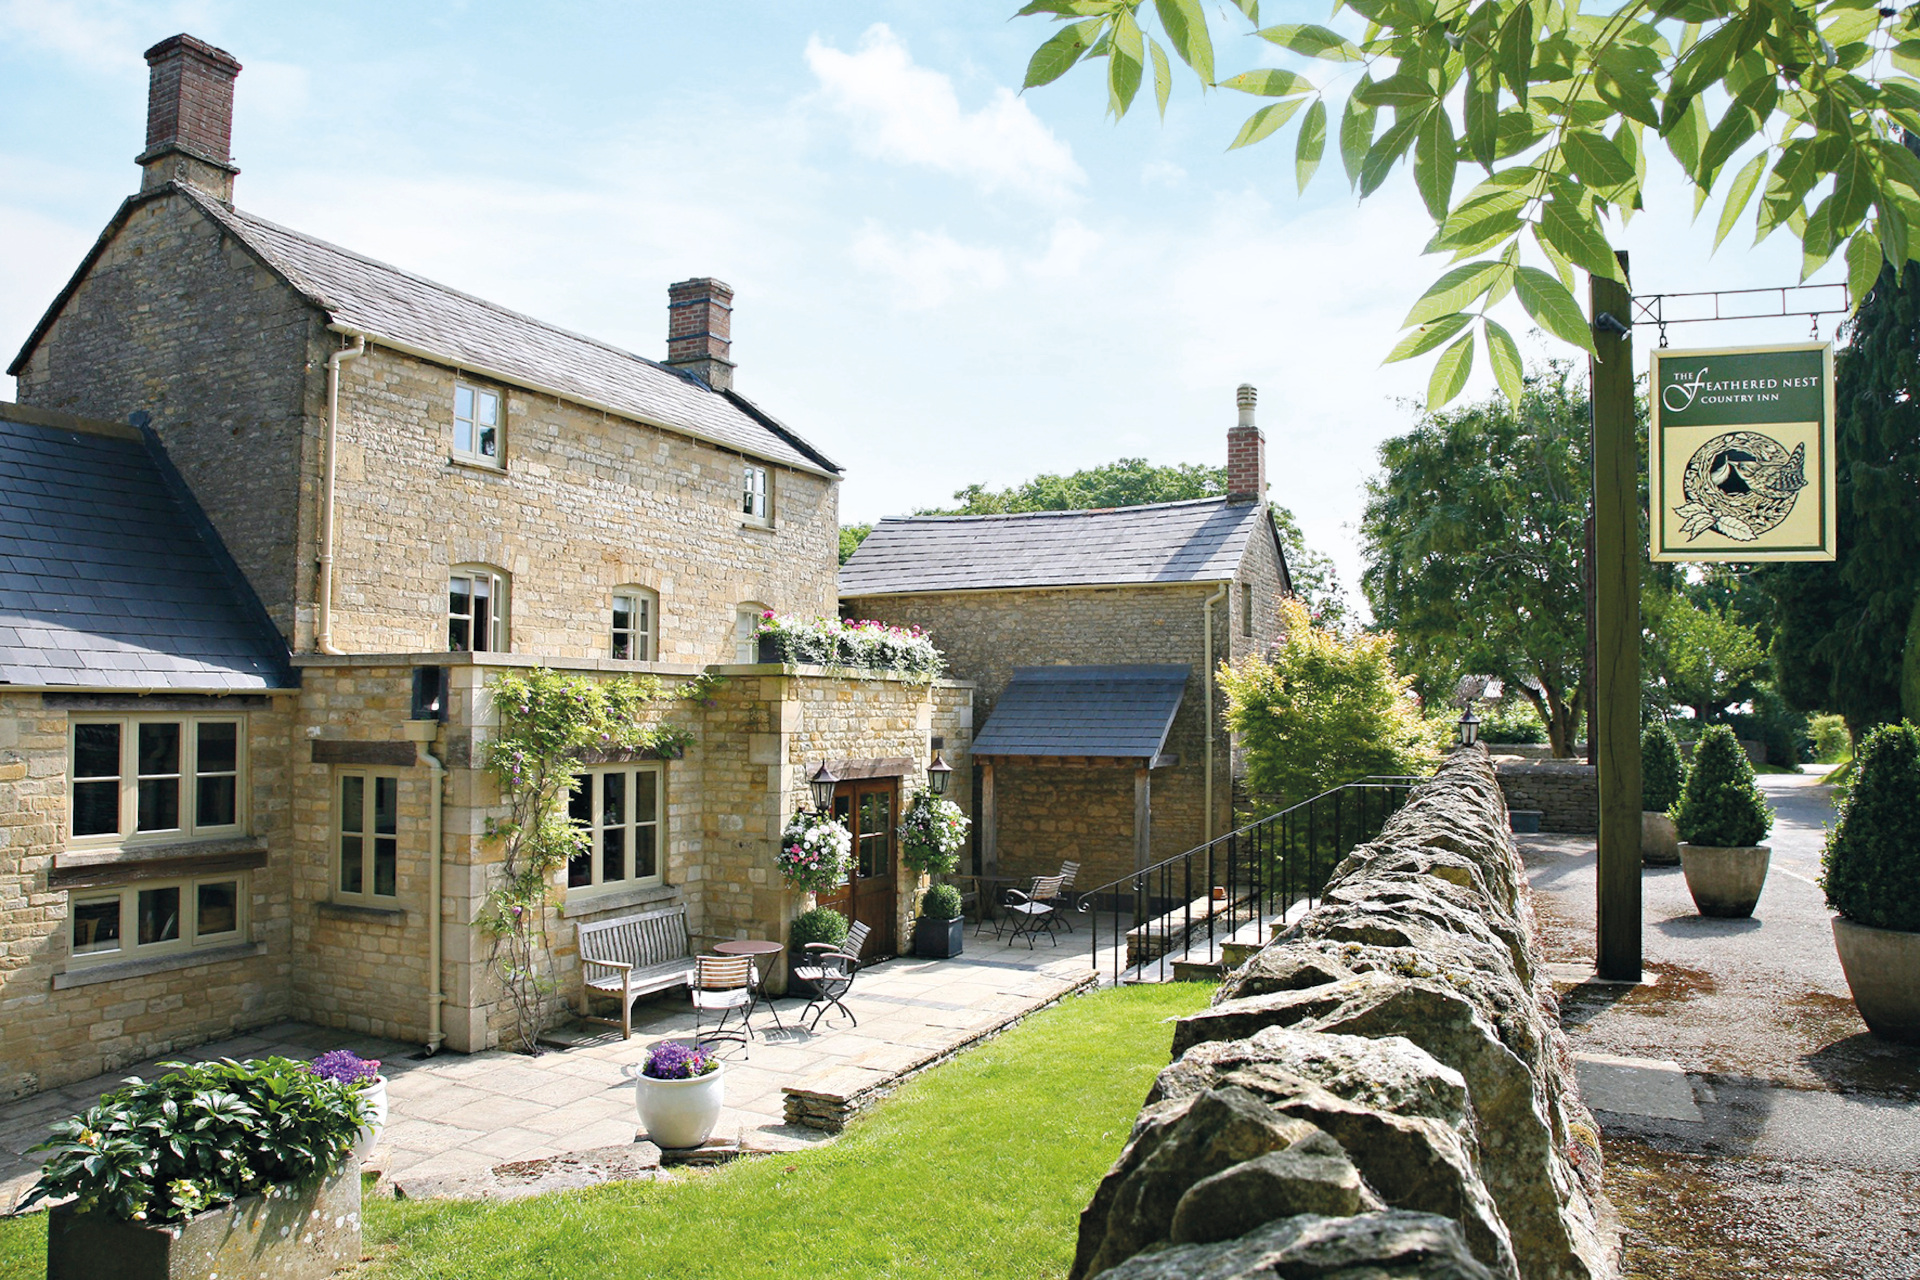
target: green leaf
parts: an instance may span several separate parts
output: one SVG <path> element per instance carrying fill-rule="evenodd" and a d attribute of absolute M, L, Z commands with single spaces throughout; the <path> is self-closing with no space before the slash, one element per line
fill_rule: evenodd
<path fill-rule="evenodd" d="M 1102 20 L 1095 18 L 1064 26 L 1038 48 L 1030 60 L 1023 86 L 1029 88 L 1045 85 L 1057 79 L 1073 66 L 1087 50 L 1102 25 Z"/>
<path fill-rule="evenodd" d="M 1156 9 L 1161 23 L 1176 51 L 1207 86 L 1214 82 L 1214 56 L 1207 22 L 1198 0 L 1156 0 Z"/>
<path fill-rule="evenodd" d="M 1246 120 L 1228 150 L 1236 149 L 1262 140 L 1277 130 L 1308 101 L 1306 97 L 1298 97 L 1260 108 Z"/>
<path fill-rule="evenodd" d="M 1343 113 L 1340 130 L 1340 149 L 1343 164 L 1351 185 L 1357 184 L 1360 178 L 1362 165 L 1372 144 L 1376 110 L 1362 105 L 1357 91 L 1348 98 Z"/>
<path fill-rule="evenodd" d="M 1610 188 L 1630 180 L 1634 175 L 1634 167 L 1610 138 L 1592 130 L 1577 129 L 1568 131 L 1563 140 L 1563 153 L 1574 174 L 1589 187 Z"/>
<path fill-rule="evenodd" d="M 1466 82 L 1464 101 L 1464 124 L 1468 147 L 1474 161 L 1490 171 L 1497 155 L 1499 136 L 1499 122 L 1497 86 L 1483 68 L 1472 68 Z"/>
<path fill-rule="evenodd" d="M 1766 163 L 1767 155 L 1763 152 L 1754 156 L 1736 175 L 1728 189 L 1714 242 L 1714 249 L 1725 239 L 1744 211 L 1756 188 Z"/>
<path fill-rule="evenodd" d="M 1613 250 L 1595 219 L 1582 212 L 1578 205 L 1557 198 L 1546 203 L 1541 210 L 1541 220 L 1536 227 L 1536 235 L 1544 239 L 1549 247 L 1566 259 L 1593 274 L 1609 279 L 1619 279 L 1619 269 Z"/>
<path fill-rule="evenodd" d="M 1893 61 L 1896 66 L 1912 75 L 1920 75 L 1920 40 L 1907 40 L 1895 45 L 1891 52 Z"/>
<path fill-rule="evenodd" d="M 1871 163 L 1863 148 L 1850 146 L 1835 171 L 1830 224 L 1836 236 L 1845 234 L 1855 227 L 1871 205 L 1876 193 L 1875 177 Z"/>
<path fill-rule="evenodd" d="M 1429 112 L 1420 127 L 1414 154 L 1415 181 L 1430 214 L 1437 224 L 1443 222 L 1450 208 L 1456 171 L 1457 146 L 1448 114 L 1444 109 L 1436 109 Z"/>
<path fill-rule="evenodd" d="M 1505 327 L 1483 316 L 1481 324 L 1485 335 L 1489 360 L 1498 385 L 1514 406 L 1518 407 L 1524 387 L 1523 365 L 1517 345 Z"/>
<path fill-rule="evenodd" d="M 1319 166 L 1324 153 L 1327 131 L 1327 112 L 1324 99 L 1315 98 L 1299 130 L 1296 146 L 1296 169 L 1298 189 L 1303 192 Z"/>
<path fill-rule="evenodd" d="M 1883 255 L 1879 241 L 1872 231 L 1863 228 L 1851 238 L 1846 251 L 1848 282 L 1855 311 L 1863 304 L 1879 276 Z"/>
<path fill-rule="evenodd" d="M 1219 86 L 1258 96 L 1282 97 L 1315 89 L 1311 83 L 1293 72 L 1270 68 L 1237 74 L 1221 82 Z"/>
<path fill-rule="evenodd" d="M 1301 54 L 1329 61 L 1344 62 L 1360 62 L 1365 60 L 1361 50 L 1339 34 L 1323 26 L 1308 24 L 1283 24 L 1258 30 L 1254 34 L 1275 44 Z"/>
<path fill-rule="evenodd" d="M 1498 68 L 1522 108 L 1526 107 L 1533 77 L 1534 53 L 1534 35 L 1538 19 L 1536 10 L 1531 3 L 1515 3 L 1500 31 L 1497 60 Z"/>
<path fill-rule="evenodd" d="M 1536 268 L 1522 267 L 1517 269 L 1515 290 L 1519 300 L 1528 314 L 1548 332 L 1592 354 L 1596 354 L 1587 320 L 1569 289 L 1553 276 Z"/>
<path fill-rule="evenodd" d="M 1462 310 L 1489 291 L 1499 278 L 1510 273 L 1509 264 L 1496 260 L 1484 260 L 1461 265 L 1450 270 L 1434 283 L 1412 308 L 1403 322 L 1403 328 L 1427 323 Z"/>
<path fill-rule="evenodd" d="M 1158 40 L 1149 40 L 1149 47 L 1154 73 L 1155 95 L 1159 117 L 1164 120 L 1165 112 L 1170 96 L 1172 81 L 1169 61 Z"/>
<path fill-rule="evenodd" d="M 1439 408 L 1459 395 L 1465 384 L 1470 371 L 1475 347 L 1475 335 L 1470 330 L 1445 351 L 1437 361 L 1430 379 L 1427 407 L 1430 412 Z"/>
<path fill-rule="evenodd" d="M 1393 363 L 1409 359 L 1431 350 L 1455 335 L 1473 319 L 1468 314 L 1456 313 L 1419 326 L 1402 338 L 1382 363 Z"/>
<path fill-rule="evenodd" d="M 1729 106 L 1706 140 L 1698 164 L 1698 173 L 1704 185 L 1712 185 L 1721 166 L 1758 131 L 1760 119 L 1752 110 L 1736 102 Z"/>
<path fill-rule="evenodd" d="M 1696 99 L 1680 112 L 1671 127 L 1663 126 L 1662 132 L 1666 138 L 1670 152 L 1686 172 L 1698 182 L 1700 151 L 1708 130 L 1705 105 Z"/>
<path fill-rule="evenodd" d="M 1116 119 L 1125 115 L 1142 81 L 1145 57 L 1143 34 L 1130 13 L 1122 12 L 1116 16 L 1110 32 L 1111 46 L 1108 59 L 1109 107 Z"/>
<path fill-rule="evenodd" d="M 1393 165 L 1413 144 L 1417 132 L 1424 118 L 1419 113 L 1403 113 L 1395 122 L 1370 148 L 1361 165 L 1360 192 L 1363 198 L 1379 188 Z"/>
<path fill-rule="evenodd" d="M 1235 5 L 1249 21 L 1257 24 L 1259 20 L 1259 9 L 1258 0 L 1232 0 Z"/>

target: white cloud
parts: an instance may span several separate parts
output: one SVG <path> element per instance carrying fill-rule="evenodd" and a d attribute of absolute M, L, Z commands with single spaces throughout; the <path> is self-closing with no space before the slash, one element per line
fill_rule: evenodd
<path fill-rule="evenodd" d="M 865 272 L 885 278 L 893 285 L 896 304 L 907 309 L 926 309 L 940 306 L 958 293 L 997 289 L 1007 280 L 1005 259 L 998 250 L 966 245 L 955 240 L 944 231 L 916 231 L 901 238 L 869 222 L 855 241 L 850 252 L 857 266 Z"/>
<path fill-rule="evenodd" d="M 0 36 L 55 53 L 97 72 L 121 73 L 145 69 L 140 52 L 165 36 L 200 25 L 206 15 L 202 4 L 139 5 L 119 0 L 85 3 L 67 0 L 0 0 Z"/>
<path fill-rule="evenodd" d="M 988 193 L 1011 191 L 1052 205 L 1069 200 L 1086 177 L 1069 148 L 1008 89 L 997 86 L 987 104 L 973 111 L 963 110 L 950 76 L 915 64 L 905 44 L 883 23 L 867 29 L 854 53 L 845 53 L 811 37 L 806 50 L 807 63 L 819 82 L 825 101 L 851 124 L 860 150 L 882 160 L 941 170 L 974 180 Z"/>
<path fill-rule="evenodd" d="M 1175 163 L 1163 160 L 1152 160 L 1142 166 L 1140 177 L 1141 183 L 1146 186 L 1168 189 L 1175 189 L 1185 182 L 1188 176 L 1186 169 Z"/>
<path fill-rule="evenodd" d="M 1102 246 L 1105 237 L 1072 218 L 1061 218 L 1053 225 L 1048 247 L 1043 256 L 1031 264 L 1030 270 L 1035 276 L 1058 278 L 1076 276 L 1085 264 Z"/>

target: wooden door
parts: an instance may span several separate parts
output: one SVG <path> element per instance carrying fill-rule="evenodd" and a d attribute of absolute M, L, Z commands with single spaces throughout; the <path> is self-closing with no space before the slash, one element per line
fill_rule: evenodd
<path fill-rule="evenodd" d="M 840 784 L 835 793 L 834 814 L 854 836 L 849 883 L 841 893 L 825 901 L 843 911 L 851 922 L 863 922 L 872 930 L 866 944 L 865 959 L 897 953 L 896 927 L 897 897 L 895 870 L 897 847 L 898 778 L 850 780 Z"/>

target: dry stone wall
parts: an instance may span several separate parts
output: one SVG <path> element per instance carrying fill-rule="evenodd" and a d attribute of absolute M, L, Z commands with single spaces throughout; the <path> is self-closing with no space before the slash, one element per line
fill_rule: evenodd
<path fill-rule="evenodd" d="M 1542 814 L 1540 829 L 1545 832 L 1583 834 L 1598 831 L 1598 795 L 1597 772 L 1594 766 L 1570 761 L 1548 761 L 1536 762 L 1502 761 L 1498 767 L 1498 779 L 1508 808 L 1520 810 L 1539 810 Z"/>
<path fill-rule="evenodd" d="M 1083 1214 L 1072 1280 L 1315 1275 L 1528 1280 L 1596 1280 L 1617 1275 L 1617 1246 L 1606 1225 L 1597 1125 L 1579 1097 L 1551 986 L 1533 958 L 1530 906 L 1493 769 L 1480 749 L 1457 750 L 1372 842 L 1357 849 L 1334 871 L 1321 904 L 1225 980 L 1209 1009 L 1179 1021 L 1174 1039 L 1175 1062 L 1160 1074 L 1125 1148 Z"/>

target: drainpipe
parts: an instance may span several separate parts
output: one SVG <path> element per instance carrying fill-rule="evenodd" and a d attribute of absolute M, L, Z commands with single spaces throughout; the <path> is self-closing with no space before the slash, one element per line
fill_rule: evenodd
<path fill-rule="evenodd" d="M 338 349 L 327 360 L 327 416 L 324 446 L 324 494 L 321 518 L 319 568 L 315 646 L 319 653 L 338 656 L 342 653 L 331 641 L 331 602 L 333 581 L 335 486 L 339 388 L 342 363 L 364 356 L 366 339 L 363 335 L 356 335 L 354 347 Z"/>
<path fill-rule="evenodd" d="M 1205 840 L 1210 843 L 1214 836 L 1215 811 L 1213 806 L 1214 744 L 1214 607 L 1228 597 L 1229 583 L 1222 581 L 1214 594 L 1203 602 L 1205 668 L 1204 673 L 1205 702 L 1203 712 L 1203 721 L 1205 737 L 1204 770 Z"/>
<path fill-rule="evenodd" d="M 435 1054 L 443 1041 L 442 1008 L 445 998 L 441 983 L 442 961 L 442 907 L 444 846 L 443 831 L 443 794 L 446 771 L 443 762 L 425 748 L 431 744 L 437 725 L 432 721 L 408 721 L 408 735 L 416 742 L 421 757 L 430 769 L 431 787 L 428 933 L 429 937 L 428 1033 L 424 1051 L 429 1055 Z"/>

